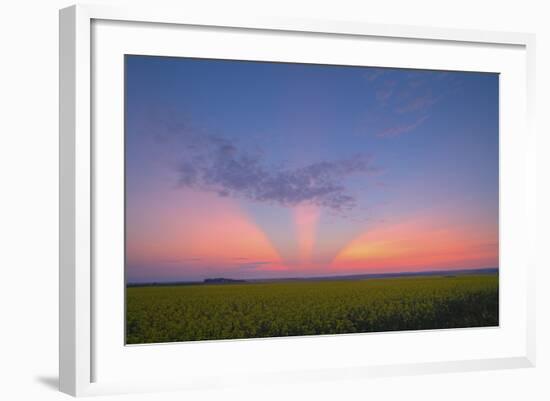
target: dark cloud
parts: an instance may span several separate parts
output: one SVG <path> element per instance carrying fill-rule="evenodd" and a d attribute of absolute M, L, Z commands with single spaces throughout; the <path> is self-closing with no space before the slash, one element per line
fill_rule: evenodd
<path fill-rule="evenodd" d="M 221 196 L 239 197 L 259 202 L 267 202 L 288 206 L 292 206 L 304 202 L 309 202 L 338 211 L 350 209 L 355 205 L 355 199 L 345 186 L 344 182 L 347 177 L 356 174 L 367 174 L 376 172 L 370 157 L 359 154 L 346 159 L 330 161 L 322 161 L 295 168 L 276 167 L 268 166 L 264 161 L 261 152 L 248 152 L 238 148 L 237 144 L 225 138 L 203 133 L 199 134 L 189 131 L 181 131 L 178 136 L 183 142 L 181 159 L 177 168 L 179 185 L 214 192 Z"/>

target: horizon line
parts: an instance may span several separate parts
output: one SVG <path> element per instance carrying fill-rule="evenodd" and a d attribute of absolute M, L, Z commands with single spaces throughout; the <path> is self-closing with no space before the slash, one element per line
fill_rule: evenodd
<path fill-rule="evenodd" d="M 494 266 L 492 267 L 466 268 L 458 269 L 443 269 L 427 270 L 405 271 L 381 273 L 368 273 L 346 274 L 307 276 L 266 277 L 264 278 L 234 278 L 225 276 L 207 277 L 202 279 L 190 280 L 151 281 L 135 282 L 126 282 L 125 286 L 140 285 L 149 285 L 160 284 L 164 285 L 171 284 L 181 284 L 185 283 L 196 284 L 202 284 L 207 280 L 218 279 L 233 280 L 242 282 L 288 280 L 308 280 L 336 278 L 348 278 L 360 276 L 364 277 L 383 276 L 400 276 L 445 273 L 471 272 L 493 270 L 499 270 L 499 266 Z"/>

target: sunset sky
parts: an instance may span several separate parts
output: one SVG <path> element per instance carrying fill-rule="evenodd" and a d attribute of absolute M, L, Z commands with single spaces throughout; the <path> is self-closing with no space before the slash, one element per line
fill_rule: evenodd
<path fill-rule="evenodd" d="M 173 58 L 126 55 L 126 146 L 126 269 L 128 282 L 192 281 L 215 277 L 240 278 L 296 277 L 498 267 L 498 74 L 494 74 Z"/>

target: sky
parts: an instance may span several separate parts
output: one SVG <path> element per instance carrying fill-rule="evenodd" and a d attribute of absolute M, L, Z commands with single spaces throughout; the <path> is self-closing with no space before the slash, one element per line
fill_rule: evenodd
<path fill-rule="evenodd" d="M 128 282 L 200 281 L 217 277 L 240 279 L 321 276 L 498 267 L 498 74 L 459 72 L 142 56 L 125 57 L 125 103 L 126 275 Z"/>

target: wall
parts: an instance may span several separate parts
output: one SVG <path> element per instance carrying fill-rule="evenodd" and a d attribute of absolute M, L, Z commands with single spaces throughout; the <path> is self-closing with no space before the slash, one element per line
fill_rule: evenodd
<path fill-rule="evenodd" d="M 57 185 L 57 131 L 58 127 L 57 92 L 58 78 L 57 11 L 72 2 L 52 0 L 27 0 L 2 2 L 0 81 L 1 128 L 0 133 L 0 236 L 2 263 L 0 290 L 0 390 L 5 399 L 53 400 L 67 398 L 56 391 L 57 371 Z M 550 392 L 546 384 L 550 373 L 550 352 L 546 338 L 550 338 L 550 314 L 546 313 L 550 293 L 547 289 L 549 257 L 543 252 L 548 235 L 549 212 L 542 207 L 549 204 L 550 161 L 543 153 L 549 146 L 546 105 L 550 104 L 549 79 L 545 72 L 550 70 L 550 31 L 543 1 L 502 2 L 494 0 L 453 2 L 438 0 L 332 1 L 250 1 L 212 2 L 172 1 L 191 10 L 195 7 L 218 13 L 245 13 L 349 20 L 358 19 L 372 22 L 534 32 L 538 35 L 537 74 L 539 193 L 538 292 L 538 367 L 531 369 L 376 379 L 359 382 L 332 382 L 277 388 L 232 389 L 224 392 L 223 399 L 253 400 L 259 398 L 268 400 L 313 398 L 322 400 L 354 398 L 439 400 L 478 399 L 548 399 Z M 121 397 L 134 400 L 169 400 L 187 396 L 191 399 L 220 399 L 222 393 L 218 391 L 196 394 L 171 393 Z M 101 3 L 121 4 L 133 2 L 112 0 Z M 169 1 L 155 1 L 156 6 L 169 5 Z"/>

